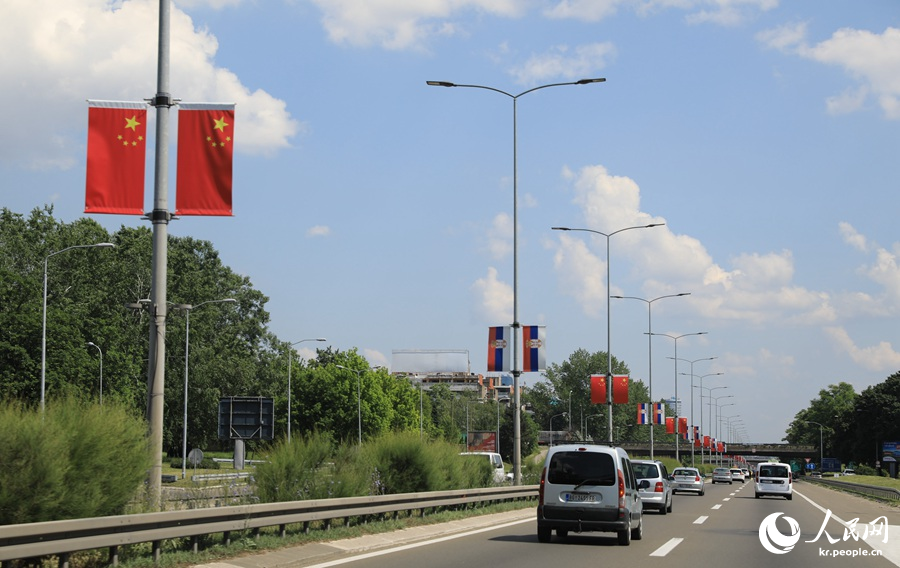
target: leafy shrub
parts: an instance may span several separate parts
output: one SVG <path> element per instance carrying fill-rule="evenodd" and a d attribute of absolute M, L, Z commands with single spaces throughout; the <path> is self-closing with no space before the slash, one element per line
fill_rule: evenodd
<path fill-rule="evenodd" d="M 47 401 L 44 413 L 15 402 L 4 402 L 0 409 L 0 461 L 4 466 L 0 471 L 0 525 L 120 514 L 145 479 L 151 462 L 145 424 L 142 419 L 130 415 L 125 407 L 112 401 L 102 406 L 70 398 Z"/>
<path fill-rule="evenodd" d="M 257 465 L 254 475 L 257 497 L 263 502 L 276 502 L 315 499 L 331 497 L 334 478 L 332 470 L 333 441 L 328 434 L 313 433 L 306 436 L 293 438 L 289 444 L 285 438 L 267 450 L 263 463 Z"/>

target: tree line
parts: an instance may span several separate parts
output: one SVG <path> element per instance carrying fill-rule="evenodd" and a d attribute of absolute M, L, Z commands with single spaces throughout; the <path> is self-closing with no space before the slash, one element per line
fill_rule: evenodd
<path fill-rule="evenodd" d="M 223 263 L 211 242 L 185 237 L 168 236 L 168 301 L 165 400 L 163 447 L 169 456 L 181 456 L 186 347 L 188 351 L 188 449 L 230 450 L 230 442 L 217 439 L 218 400 L 227 396 L 258 396 L 274 398 L 276 439 L 287 434 L 288 366 L 290 360 L 292 433 L 324 432 L 336 440 L 370 439 L 388 432 L 408 431 L 465 445 L 466 430 L 500 431 L 500 451 L 509 462 L 513 452 L 513 409 L 506 404 L 477 400 L 474 393 L 457 394 L 440 385 L 423 392 L 410 381 L 390 375 L 386 369 L 373 369 L 356 350 L 318 349 L 316 357 L 305 361 L 295 356 L 290 345 L 269 331 L 268 297 Z M 67 224 L 55 218 L 51 205 L 22 214 L 0 209 L 0 401 L 36 406 L 40 398 L 45 262 L 47 283 L 45 397 L 49 398 L 75 397 L 100 404 L 102 359 L 102 400 L 118 404 L 141 416 L 146 410 L 150 314 L 140 301 L 150 297 L 152 236 L 150 227 L 123 227 L 111 233 L 91 218 L 81 218 Z M 546 378 L 523 392 L 522 449 L 524 456 L 536 449 L 539 430 L 553 429 L 572 431 L 574 437 L 605 440 L 609 434 L 604 405 L 590 405 L 590 374 L 605 374 L 607 353 L 578 350 L 566 361 L 548 366 Z M 636 425 L 636 403 L 650 400 L 643 382 L 631 381 L 628 404 L 614 404 L 614 439 L 640 441 L 649 439 L 649 426 Z M 58 253 L 67 247 L 112 242 L 113 248 L 78 248 Z M 614 374 L 629 374 L 627 365 L 613 357 Z M 672 441 L 662 426 L 655 426 L 657 441 Z M 196 305 L 210 303 L 188 313 L 177 305 Z M 189 314 L 190 345 L 184 345 Z M 233 299 L 234 303 L 212 303 L 222 299 Z"/>

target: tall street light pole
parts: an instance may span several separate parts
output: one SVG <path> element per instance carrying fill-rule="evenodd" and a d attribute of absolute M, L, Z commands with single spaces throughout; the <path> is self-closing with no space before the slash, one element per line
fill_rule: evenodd
<path fill-rule="evenodd" d="M 820 429 L 820 456 L 819 469 L 821 472 L 822 465 L 824 460 L 823 431 L 824 426 L 820 423 L 813 421 L 809 421 L 807 420 L 803 422 L 817 425 Z"/>
<path fill-rule="evenodd" d="M 653 302 L 666 298 L 687 296 L 691 293 L 680 293 L 661 296 L 649 300 L 640 297 L 630 296 L 612 296 L 612 298 L 621 299 L 634 299 L 647 303 L 648 315 L 648 395 L 651 404 L 655 404 L 652 394 L 652 319 L 651 308 Z M 654 460 L 654 436 L 655 414 L 651 417 L 650 434 L 650 459 Z"/>
<path fill-rule="evenodd" d="M 358 442 L 361 446 L 361 374 L 366 370 L 358 370 L 349 368 L 342 365 L 334 365 L 338 368 L 355 372 L 357 375 L 358 381 L 357 385 L 358 403 Z M 381 367 L 376 367 L 368 369 L 371 370 L 377 369 Z"/>
<path fill-rule="evenodd" d="M 663 225 L 666 223 L 654 223 L 645 225 L 625 227 L 609 233 L 605 233 L 591 229 L 562 227 L 552 227 L 552 230 L 569 231 L 578 231 L 587 232 L 600 235 L 606 238 L 607 278 L 607 284 L 606 288 L 607 296 L 607 367 L 606 380 L 608 421 L 608 441 L 611 445 L 614 441 L 613 434 L 613 400 L 611 340 L 610 283 L 610 266 L 611 262 L 610 253 L 610 240 L 612 236 L 627 230 L 649 228 Z"/>
<path fill-rule="evenodd" d="M 292 395 L 291 384 L 292 358 L 293 346 L 305 342 L 315 341 L 322 342 L 326 341 L 326 338 L 310 338 L 308 339 L 304 339 L 294 342 L 289 345 L 288 383 L 287 386 L 287 434 L 288 444 L 291 440 L 292 403 L 291 398 Z"/>
<path fill-rule="evenodd" d="M 46 348 L 47 326 L 47 303 L 48 281 L 48 267 L 49 259 L 54 256 L 70 250 L 84 248 L 110 248 L 116 246 L 111 243 L 97 243 L 86 245 L 74 245 L 51 253 L 44 258 L 43 275 L 43 304 L 42 327 L 41 362 L 40 397 L 40 408 L 42 415 L 45 407 L 46 375 Z"/>
<path fill-rule="evenodd" d="M 99 359 L 99 401 L 101 407 L 103 403 L 103 351 L 99 346 L 92 342 L 87 342 L 86 345 L 91 346 L 97 348 L 100 356 Z"/>
<path fill-rule="evenodd" d="M 650 333 L 651 336 L 655 335 L 664 336 L 673 339 L 674 344 L 675 376 L 674 395 L 675 417 L 675 435 L 676 459 L 680 464 L 679 447 L 679 440 L 680 436 L 679 429 L 679 414 L 680 406 L 678 396 L 677 382 L 678 375 L 677 341 L 683 337 L 704 335 L 708 332 L 696 332 L 675 336 L 663 333 Z"/>
<path fill-rule="evenodd" d="M 727 388 L 727 386 L 723 386 L 717 387 L 712 388 L 704 387 L 702 383 L 704 378 L 708 376 L 719 375 L 723 375 L 724 373 L 721 372 L 717 373 L 712 373 L 704 375 L 700 377 L 700 385 L 693 388 L 698 388 L 702 390 L 706 390 L 710 393 L 706 396 L 711 396 L 711 391 L 722 388 Z M 703 415 L 702 408 L 704 395 L 701 391 L 701 404 L 700 415 L 701 437 L 704 431 L 703 419 Z M 704 462 L 704 448 L 701 444 L 701 464 L 705 463 Z M 711 427 L 711 423 L 709 426 Z"/>
<path fill-rule="evenodd" d="M 522 372 L 519 368 L 519 352 L 518 331 L 520 326 L 518 304 L 518 242 L 517 135 L 517 102 L 520 97 L 535 91 L 551 87 L 575 85 L 582 85 L 605 82 L 606 78 L 590 78 L 571 82 L 547 84 L 532 88 L 514 95 L 505 91 L 489 86 L 469 84 L 459 84 L 443 81 L 425 81 L 428 86 L 476 88 L 495 92 L 506 96 L 512 99 L 513 139 L 513 291 L 512 354 L 514 401 L 514 444 L 513 459 L 514 485 L 521 485 L 521 400 L 519 384 L 519 377 Z"/>
<path fill-rule="evenodd" d="M 735 395 L 724 395 L 719 397 L 711 397 L 715 400 L 716 412 L 715 428 L 717 441 L 722 441 L 718 438 L 720 438 L 720 430 L 719 425 L 721 408 L 728 406 L 734 405 L 735 403 L 719 404 L 718 399 L 721 398 L 733 398 Z M 717 458 L 717 463 L 721 464 L 721 457 L 720 454 Z M 715 452 L 718 454 L 719 452 Z"/>
<path fill-rule="evenodd" d="M 694 422 L 694 417 L 693 413 L 694 409 L 693 405 L 694 395 L 693 396 L 694 384 L 693 380 L 694 378 L 693 367 L 694 363 L 701 361 L 707 361 L 716 359 L 718 357 L 710 357 L 706 358 L 702 358 L 694 360 L 680 359 L 682 361 L 690 363 L 691 367 L 691 371 L 689 375 L 691 378 L 691 384 L 690 395 L 691 399 L 690 408 L 690 431 L 689 436 L 691 448 L 691 467 L 695 466 L 694 459 L 695 461 L 695 449 L 696 441 L 693 434 Z M 701 416 L 702 414 L 702 406 L 701 408 Z"/>
<path fill-rule="evenodd" d="M 194 305 L 188 304 L 172 304 L 173 309 L 184 311 L 186 316 L 185 351 L 184 380 L 183 415 L 182 463 L 182 480 L 186 477 L 187 436 L 188 392 L 189 360 L 189 341 L 190 315 L 192 310 L 207 304 L 218 303 L 236 303 L 237 299 L 227 298 L 225 299 L 213 300 L 205 301 L 199 304 Z"/>

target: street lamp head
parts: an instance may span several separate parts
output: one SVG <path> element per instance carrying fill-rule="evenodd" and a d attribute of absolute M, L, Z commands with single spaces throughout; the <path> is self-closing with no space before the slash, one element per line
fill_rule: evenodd
<path fill-rule="evenodd" d="M 87 346 L 91 346 L 99 348 L 94 342 L 90 342 L 90 341 L 86 343 Z"/>
<path fill-rule="evenodd" d="M 455 84 L 451 82 L 441 81 L 426 81 L 426 84 L 430 86 L 453 87 L 457 86 Z"/>
<path fill-rule="evenodd" d="M 567 227 L 551 227 L 551 230 L 569 231 L 573 230 L 571 228 Z"/>
<path fill-rule="evenodd" d="M 595 83 L 605 82 L 607 78 L 590 78 L 586 79 L 582 79 L 575 82 L 575 84 L 579 85 Z"/>
<path fill-rule="evenodd" d="M 90 246 L 101 248 L 112 248 L 116 246 L 116 245 L 112 243 L 105 242 L 103 243 L 98 243 Z"/>

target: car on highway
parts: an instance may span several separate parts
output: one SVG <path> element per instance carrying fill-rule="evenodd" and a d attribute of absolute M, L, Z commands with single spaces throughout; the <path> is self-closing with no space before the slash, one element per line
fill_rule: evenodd
<path fill-rule="evenodd" d="M 470 456 L 470 459 L 484 461 L 488 463 L 492 473 L 492 482 L 497 485 L 508 482 L 508 477 L 505 471 L 505 467 L 503 463 L 500 453 L 491 452 L 477 451 L 475 452 L 463 452 L 459 454 L 462 456 Z"/>
<path fill-rule="evenodd" d="M 554 529 L 559 538 L 565 539 L 570 532 L 598 531 L 616 533 L 620 545 L 629 546 L 632 540 L 641 540 L 643 535 L 642 501 L 638 490 L 651 486 L 648 480 L 637 481 L 630 458 L 625 450 L 619 447 L 589 444 L 565 444 L 548 448 L 540 480 L 537 511 L 537 538 L 540 543 L 550 543 Z"/>
<path fill-rule="evenodd" d="M 664 464 L 657 460 L 632 460 L 632 466 L 638 483 L 646 479 L 650 486 L 638 489 L 642 502 L 643 510 L 654 509 L 663 515 L 672 512 L 673 502 L 673 494 L 668 472 Z"/>
<path fill-rule="evenodd" d="M 844 471 L 843 469 L 842 475 L 847 476 L 855 475 L 855 470 L 851 469 L 845 469 Z"/>
<path fill-rule="evenodd" d="M 672 493 L 681 492 L 691 492 L 696 493 L 700 496 L 705 495 L 705 490 L 704 486 L 705 482 L 704 478 L 696 468 L 680 467 L 674 470 L 670 479 L 672 486 Z"/>
<path fill-rule="evenodd" d="M 783 496 L 788 500 L 792 500 L 792 486 L 793 478 L 791 469 L 788 464 L 773 462 L 765 462 L 758 465 L 755 487 L 755 496 L 757 499 L 763 496 Z"/>
<path fill-rule="evenodd" d="M 712 479 L 712 484 L 721 483 L 725 483 L 732 484 L 733 482 L 732 474 L 729 468 L 721 467 L 719 468 L 715 468 L 713 472 Z"/>
<path fill-rule="evenodd" d="M 730 473 L 731 471 L 733 481 L 741 481 L 743 484 L 746 480 L 743 470 L 739 468 L 730 468 Z"/>
<path fill-rule="evenodd" d="M 745 479 L 746 480 L 748 481 L 752 480 L 752 475 L 749 469 L 747 468 L 741 468 L 742 472 L 744 473 Z"/>

